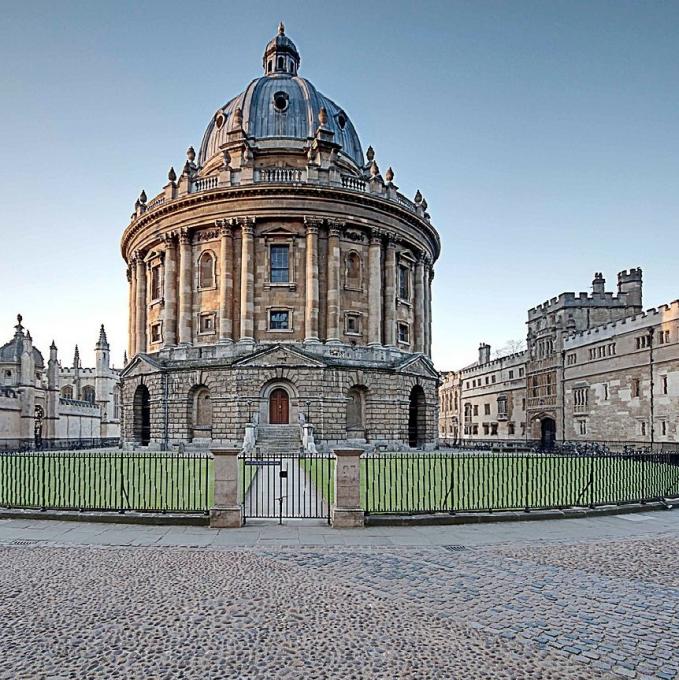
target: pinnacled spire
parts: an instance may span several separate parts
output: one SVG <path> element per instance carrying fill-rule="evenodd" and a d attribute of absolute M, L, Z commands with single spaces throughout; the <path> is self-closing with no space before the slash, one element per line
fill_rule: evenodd
<path fill-rule="evenodd" d="M 124 351 L 123 360 L 123 365 L 124 367 L 127 366 L 128 360 L 128 356 L 126 351 Z"/>
<path fill-rule="evenodd" d="M 176 182 L 177 176 L 173 166 L 171 166 L 168 173 L 168 180 L 172 183 Z"/>
<path fill-rule="evenodd" d="M 57 350 L 57 347 L 53 338 L 51 345 L 50 346 L 50 350 Z"/>
<path fill-rule="evenodd" d="M 389 183 L 393 182 L 394 177 L 394 173 L 392 167 L 391 169 L 391 165 L 387 170 L 385 174 L 385 180 Z"/>
<path fill-rule="evenodd" d="M 104 325 L 101 323 L 100 329 L 99 336 L 96 348 L 99 349 L 108 349 L 109 345 L 108 344 L 107 338 Z"/>
<path fill-rule="evenodd" d="M 147 201 L 147 195 L 145 191 L 146 190 L 142 190 L 139 199 L 140 204 L 145 205 Z"/>
<path fill-rule="evenodd" d="M 285 29 L 284 22 L 281 20 L 279 23 L 278 30 L 278 34 L 282 36 L 283 35 L 285 35 Z"/>
<path fill-rule="evenodd" d="M 76 343 L 75 347 L 73 363 L 73 368 L 79 368 L 81 367 L 81 363 L 80 358 L 78 345 Z"/>
<path fill-rule="evenodd" d="M 370 173 L 372 177 L 377 177 L 379 174 L 379 168 L 377 162 L 373 159 L 370 165 Z"/>

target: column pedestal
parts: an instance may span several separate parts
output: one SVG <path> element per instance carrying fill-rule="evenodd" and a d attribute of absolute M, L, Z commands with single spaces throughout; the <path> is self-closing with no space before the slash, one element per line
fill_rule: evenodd
<path fill-rule="evenodd" d="M 333 528 L 356 528 L 363 527 L 365 523 L 365 514 L 360 504 L 360 456 L 364 452 L 360 449 L 333 449 L 336 457 L 334 484 L 334 501 L 331 511 L 331 520 Z"/>
<path fill-rule="evenodd" d="M 215 528 L 238 528 L 242 526 L 242 509 L 238 502 L 238 462 L 239 448 L 218 448 L 211 448 L 211 452 L 214 457 L 215 488 L 214 505 L 210 510 L 210 527 Z"/>

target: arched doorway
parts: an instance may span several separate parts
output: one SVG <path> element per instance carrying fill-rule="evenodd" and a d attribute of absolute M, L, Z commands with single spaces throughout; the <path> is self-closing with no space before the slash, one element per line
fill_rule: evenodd
<path fill-rule="evenodd" d="M 269 424 L 289 424 L 289 396 L 286 390 L 280 387 L 274 389 L 269 396 Z"/>
<path fill-rule="evenodd" d="M 419 384 L 412 388 L 410 395 L 409 402 L 408 433 L 409 447 L 417 447 L 424 444 L 426 425 L 425 400 L 424 390 Z"/>
<path fill-rule="evenodd" d="M 366 388 L 362 386 L 354 386 L 347 391 L 346 422 L 347 438 L 352 439 L 361 439 L 365 438 L 365 398 Z"/>
<path fill-rule="evenodd" d="M 554 418 L 546 417 L 541 420 L 541 448 L 549 450 L 553 448 L 556 437 L 556 424 Z"/>
<path fill-rule="evenodd" d="M 144 446 L 148 445 L 150 441 L 150 397 L 148 388 L 143 384 L 138 386 L 135 392 L 133 402 L 133 434 L 134 440 Z"/>
<path fill-rule="evenodd" d="M 192 416 L 191 420 L 192 426 L 192 439 L 210 439 L 212 435 L 212 409 L 210 393 L 207 387 L 203 386 L 199 386 L 193 389 L 192 410 Z"/>

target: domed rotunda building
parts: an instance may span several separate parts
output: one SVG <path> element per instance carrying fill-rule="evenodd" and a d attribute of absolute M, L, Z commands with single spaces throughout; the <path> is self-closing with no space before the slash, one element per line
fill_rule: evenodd
<path fill-rule="evenodd" d="M 398 191 L 391 168 L 382 175 L 371 148 L 365 153 L 348 113 L 299 75 L 300 54 L 281 26 L 264 51 L 263 74 L 216 111 L 207 126 L 198 155 L 191 146 L 180 175 L 170 168 L 166 187 L 151 200 L 142 192 L 121 243 L 129 280 L 129 362 L 123 372 L 123 438 L 126 444 L 170 448 L 183 444 L 206 447 L 212 439 L 228 445 L 267 446 L 272 440 L 297 450 L 313 431 L 318 449 L 348 443 L 395 448 L 434 446 L 437 434 L 438 375 L 431 362 L 431 283 L 441 244 L 419 190 L 412 201 Z"/>

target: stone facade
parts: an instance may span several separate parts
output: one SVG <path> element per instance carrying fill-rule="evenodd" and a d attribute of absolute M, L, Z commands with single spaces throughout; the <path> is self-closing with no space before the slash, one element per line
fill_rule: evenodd
<path fill-rule="evenodd" d="M 446 374 L 439 396 L 441 406 L 440 434 L 448 440 L 467 439 L 524 439 L 548 444 L 552 441 L 577 440 L 654 443 L 679 441 L 677 409 L 679 392 L 679 332 L 677 302 L 642 313 L 642 273 L 639 268 L 618 273 L 618 294 L 604 291 L 605 281 L 600 273 L 595 274 L 592 293 L 564 293 L 528 311 L 528 351 L 490 361 L 490 346 L 482 344 L 479 350 L 479 360 L 466 368 Z"/>
<path fill-rule="evenodd" d="M 181 177 L 172 170 L 162 194 L 149 201 L 143 192 L 122 239 L 122 253 L 128 265 L 130 363 L 123 372 L 124 439 L 128 444 L 167 447 L 183 444 L 207 446 L 212 439 L 233 446 L 243 443 L 246 425 L 295 425 L 308 419 L 321 447 L 348 441 L 393 447 L 434 445 L 437 436 L 438 376 L 431 363 L 431 281 L 441 245 L 419 190 L 413 202 L 398 192 L 391 168 L 382 176 L 371 148 L 365 156 L 348 114 L 298 75 L 299 53 L 282 31 L 265 48 L 265 75 L 217 111 L 206 131 L 199 155 L 190 147 Z"/>
<path fill-rule="evenodd" d="M 40 351 L 34 347 L 30 333 L 24 329 L 20 315 L 13 338 L 0 348 L 0 448 L 47 446 L 60 442 L 76 443 L 82 440 L 118 439 L 120 435 L 120 403 L 119 370 L 110 367 L 110 351 L 103 325 L 95 348 L 96 368 L 82 368 L 77 347 L 72 367 L 63 368 L 58 360 L 57 347 L 52 343 L 47 367 Z"/>

